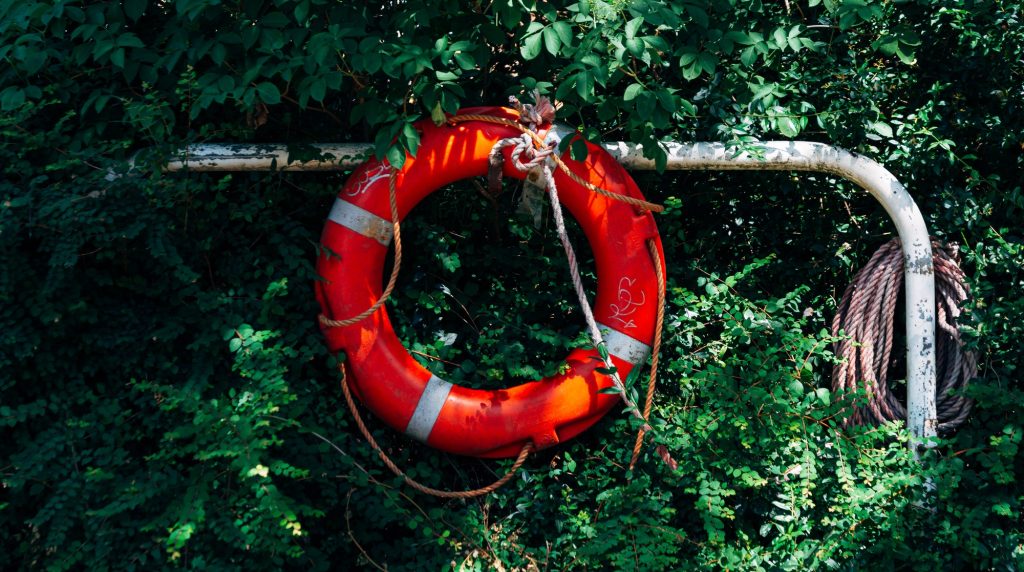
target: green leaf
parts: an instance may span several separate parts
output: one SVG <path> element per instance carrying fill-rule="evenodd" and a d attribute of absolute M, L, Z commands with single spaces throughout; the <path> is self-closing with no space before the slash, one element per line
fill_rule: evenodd
<path fill-rule="evenodd" d="M 588 72 L 581 72 L 576 75 L 576 83 L 575 85 L 577 93 L 583 101 L 591 101 L 592 99 L 594 88 L 594 79 L 592 74 Z"/>
<path fill-rule="evenodd" d="M 623 96 L 623 100 L 627 102 L 631 101 L 636 98 L 638 94 L 639 94 L 644 90 L 644 86 L 638 83 L 634 83 L 626 88 Z"/>
<path fill-rule="evenodd" d="M 534 59 L 541 53 L 543 38 L 541 31 L 544 28 L 543 25 L 537 22 L 532 22 L 528 28 L 527 32 L 521 40 L 521 45 L 520 52 L 524 59 L 529 61 Z"/>
<path fill-rule="evenodd" d="M 695 79 L 701 75 L 702 69 L 700 65 L 695 63 L 687 67 L 683 68 L 683 78 L 689 81 Z"/>
<path fill-rule="evenodd" d="M 325 78 L 317 78 L 310 84 L 309 93 L 310 97 L 316 101 L 323 102 L 326 96 L 327 86 Z"/>
<path fill-rule="evenodd" d="M 566 21 L 554 21 L 551 25 L 563 45 L 570 46 L 573 42 L 573 33 L 572 28 Z"/>
<path fill-rule="evenodd" d="M 406 123 L 403 128 L 402 133 L 403 143 L 410 155 L 415 157 L 420 140 L 420 136 L 417 130 L 413 126 L 412 124 Z"/>
<path fill-rule="evenodd" d="M 903 63 L 909 65 L 914 65 L 916 62 L 916 50 L 912 47 L 902 43 L 900 43 L 896 49 L 896 54 Z"/>
<path fill-rule="evenodd" d="M 12 111 L 25 103 L 25 92 L 20 88 L 16 86 L 9 86 L 0 93 L 0 107 L 4 111 Z"/>
<path fill-rule="evenodd" d="M 741 52 L 741 63 L 745 66 L 749 68 L 753 67 L 757 60 L 759 56 L 759 54 L 755 47 L 752 46 L 745 49 Z"/>
<path fill-rule="evenodd" d="M 463 52 L 456 52 L 453 56 L 457 65 L 463 70 L 473 70 L 476 66 L 476 62 L 474 57 L 471 53 Z"/>
<path fill-rule="evenodd" d="M 119 36 L 117 40 L 117 46 L 126 47 L 142 48 L 146 45 L 133 33 L 126 33 Z"/>
<path fill-rule="evenodd" d="M 882 121 L 873 121 L 868 123 L 868 128 L 872 131 L 886 138 L 891 139 L 894 134 L 892 128 L 886 123 Z"/>
<path fill-rule="evenodd" d="M 110 56 L 110 60 L 113 65 L 119 68 L 123 68 L 125 63 L 125 50 L 122 48 L 118 48 L 112 52 Z"/>
<path fill-rule="evenodd" d="M 705 52 L 700 54 L 698 57 L 698 61 L 701 69 L 710 75 L 713 75 L 716 69 L 717 59 L 714 55 Z"/>
<path fill-rule="evenodd" d="M 30 75 L 37 73 L 44 65 L 47 59 L 47 54 L 45 50 L 39 49 L 32 50 L 27 50 L 22 59 L 23 70 Z"/>
<path fill-rule="evenodd" d="M 434 124 L 438 126 L 442 125 L 446 122 L 447 118 L 446 114 L 445 114 L 440 102 L 437 102 L 431 110 L 431 118 Z"/>
<path fill-rule="evenodd" d="M 815 391 L 816 396 L 820 402 L 826 406 L 829 406 L 831 403 L 831 397 L 830 390 L 826 388 L 817 388 Z"/>
<path fill-rule="evenodd" d="M 580 137 L 576 137 L 571 140 L 569 147 L 570 156 L 573 160 L 582 161 L 587 158 L 589 151 L 588 147 L 584 138 Z"/>
<path fill-rule="evenodd" d="M 122 4 L 126 15 L 133 21 L 138 20 L 144 13 L 148 4 L 147 0 L 125 0 Z"/>
<path fill-rule="evenodd" d="M 293 13 L 296 22 L 301 23 L 299 24 L 305 23 L 310 10 L 311 4 L 308 0 L 301 0 L 295 7 Z"/>
<path fill-rule="evenodd" d="M 780 133 L 787 137 L 796 137 L 801 131 L 799 124 L 795 121 L 793 117 L 787 116 L 781 116 L 776 119 L 776 123 Z"/>
<path fill-rule="evenodd" d="M 545 48 L 552 56 L 557 56 L 560 48 L 560 40 L 558 35 L 552 27 L 547 27 L 542 30 L 542 35 Z"/>
<path fill-rule="evenodd" d="M 406 159 L 406 151 L 397 145 L 393 145 L 387 150 L 386 157 L 390 165 L 397 169 L 401 169 Z"/>
<path fill-rule="evenodd" d="M 638 38 L 630 38 L 625 40 L 624 44 L 628 52 L 636 58 L 643 58 L 645 55 L 646 46 L 642 40 Z"/>
<path fill-rule="evenodd" d="M 267 104 L 276 104 L 281 102 L 281 95 L 276 85 L 270 82 L 262 82 L 256 85 L 256 89 L 259 96 L 262 101 Z"/>
<path fill-rule="evenodd" d="M 625 29 L 626 39 L 634 39 L 638 31 L 644 20 L 643 17 L 637 17 L 630 20 L 626 23 Z"/>
<path fill-rule="evenodd" d="M 285 14 L 279 12 L 271 12 L 259 18 L 259 25 L 271 28 L 283 28 L 291 23 L 289 19 Z"/>

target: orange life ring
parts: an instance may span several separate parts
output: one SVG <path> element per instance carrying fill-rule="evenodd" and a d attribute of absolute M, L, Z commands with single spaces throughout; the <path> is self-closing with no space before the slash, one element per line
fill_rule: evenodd
<path fill-rule="evenodd" d="M 559 374 L 506 389 L 478 390 L 457 386 L 436 377 L 413 358 L 397 339 L 384 306 L 365 319 L 348 327 L 323 328 L 331 351 L 345 350 L 348 361 L 348 383 L 361 402 L 388 425 L 438 449 L 459 454 L 491 458 L 515 456 L 530 441 L 537 451 L 577 435 L 592 425 L 618 401 L 617 395 L 598 392 L 613 385 L 609 377 L 594 370 L 602 366 L 596 349 L 573 349 Z M 654 239 L 663 264 L 663 252 L 653 216 L 617 200 L 590 192 L 560 171 L 554 171 L 561 202 L 582 226 L 595 257 L 598 285 L 594 309 L 614 364 L 623 379 L 648 356 L 654 335 L 659 285 L 646 241 Z M 325 248 L 318 260 L 317 296 L 325 316 L 342 320 L 362 312 L 381 296 L 385 260 L 392 233 L 389 199 L 389 165 L 372 159 L 356 170 L 339 193 L 320 239 Z M 520 134 L 511 127 L 473 120 L 439 127 L 427 120 L 415 124 L 422 137 L 416 157 L 408 157 L 396 180 L 398 213 L 401 219 L 430 192 L 458 180 L 486 174 L 489 152 L 498 140 Z M 596 186 L 641 199 L 641 192 L 626 171 L 602 147 L 588 144 L 589 154 L 583 162 L 563 158 L 574 172 Z M 460 114 L 485 114 L 515 120 L 516 112 L 505 108 L 463 109 Z M 505 176 L 524 178 L 506 159 Z"/>

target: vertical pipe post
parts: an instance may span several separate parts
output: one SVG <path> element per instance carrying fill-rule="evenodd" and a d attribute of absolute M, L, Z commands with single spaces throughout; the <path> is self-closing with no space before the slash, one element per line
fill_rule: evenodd
<path fill-rule="evenodd" d="M 665 144 L 668 170 L 760 170 L 824 172 L 845 178 L 861 186 L 880 202 L 895 224 L 903 249 L 906 302 L 907 373 L 908 377 L 907 424 L 913 437 L 913 450 L 936 435 L 935 286 L 930 238 L 923 216 L 910 194 L 890 172 L 872 159 L 826 144 L 796 141 L 769 141 L 755 145 L 755 153 L 733 151 L 718 143 Z M 643 157 L 641 148 L 624 143 L 610 143 L 605 146 L 625 167 L 636 169 L 654 169 L 654 161 Z"/>

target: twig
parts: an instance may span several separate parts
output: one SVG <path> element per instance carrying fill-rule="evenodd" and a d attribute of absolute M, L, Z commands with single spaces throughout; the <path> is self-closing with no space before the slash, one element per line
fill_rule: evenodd
<path fill-rule="evenodd" d="M 375 561 L 361 545 L 356 538 L 352 531 L 350 520 L 351 515 L 350 508 L 350 501 L 352 493 L 354 489 L 350 489 L 346 497 L 345 517 L 348 537 L 369 563 L 382 572 L 387 572 L 386 566 L 382 566 Z"/>

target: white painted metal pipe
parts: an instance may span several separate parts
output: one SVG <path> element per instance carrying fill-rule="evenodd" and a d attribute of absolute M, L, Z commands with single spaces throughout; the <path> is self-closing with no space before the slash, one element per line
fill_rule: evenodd
<path fill-rule="evenodd" d="M 163 170 L 170 172 L 186 170 L 203 172 L 220 171 L 263 171 L 278 170 L 303 171 L 341 170 L 354 168 L 369 158 L 373 145 L 362 143 L 344 143 L 340 144 L 321 144 L 303 145 L 302 157 L 320 154 L 320 159 L 290 161 L 291 157 L 287 144 L 196 144 L 187 146 L 168 162 Z"/>
<path fill-rule="evenodd" d="M 908 380 L 908 427 L 919 444 L 936 435 L 937 423 L 936 405 L 935 314 L 935 287 L 930 238 L 921 211 L 901 183 L 885 168 L 870 158 L 852 153 L 840 148 L 820 143 L 796 141 L 771 141 L 756 144 L 757 154 L 737 153 L 720 143 L 667 143 L 667 170 L 750 170 L 807 171 L 828 173 L 850 180 L 865 189 L 881 203 L 896 225 L 903 251 L 906 300 L 907 364 Z M 604 145 L 626 168 L 651 170 L 655 168 L 653 160 L 643 157 L 642 150 L 635 145 L 619 142 Z"/>
<path fill-rule="evenodd" d="M 718 143 L 665 143 L 668 154 L 666 170 L 762 170 L 823 172 L 847 179 L 865 189 L 881 203 L 894 222 L 902 244 L 905 267 L 908 392 L 908 427 L 915 439 L 914 446 L 936 435 L 935 290 L 930 239 L 923 217 L 912 197 L 893 175 L 872 159 L 826 144 L 797 141 L 769 141 L 755 144 L 756 153 L 738 152 Z M 347 144 L 318 144 L 309 146 L 324 155 L 318 160 L 289 162 L 288 147 L 280 144 L 208 144 L 190 145 L 165 167 L 165 171 L 249 171 L 284 170 L 307 171 L 342 170 L 356 167 L 366 159 L 372 148 L 370 144 L 351 143 Z M 655 162 L 643 156 L 641 146 L 622 142 L 611 142 L 603 145 L 627 169 L 654 170 Z"/>

